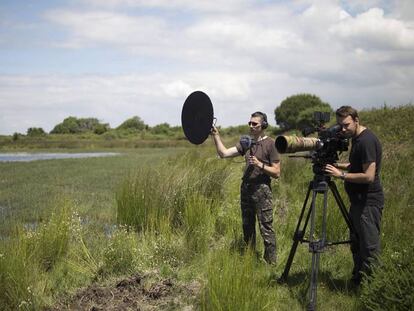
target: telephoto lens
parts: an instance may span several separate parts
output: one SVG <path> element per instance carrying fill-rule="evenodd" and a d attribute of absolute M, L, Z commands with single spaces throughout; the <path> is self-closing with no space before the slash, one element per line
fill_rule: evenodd
<path fill-rule="evenodd" d="M 288 136 L 278 136 L 275 141 L 275 146 L 279 153 L 292 153 L 304 151 L 310 151 L 319 149 L 321 146 L 319 138 L 308 137 Z"/>

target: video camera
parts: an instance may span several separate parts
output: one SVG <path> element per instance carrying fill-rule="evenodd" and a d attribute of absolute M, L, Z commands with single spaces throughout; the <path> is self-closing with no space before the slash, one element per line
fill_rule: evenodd
<path fill-rule="evenodd" d="M 275 141 L 275 146 L 279 153 L 292 153 L 304 151 L 311 151 L 310 155 L 305 157 L 312 159 L 314 173 L 318 175 L 324 175 L 323 168 L 326 164 L 334 164 L 338 159 L 338 152 L 340 153 L 348 150 L 349 140 L 341 135 L 342 127 L 337 124 L 326 129 L 325 125 L 330 119 L 330 112 L 314 112 L 314 121 L 317 126 L 315 127 L 303 129 L 302 133 L 305 137 L 290 136 L 278 136 Z M 306 137 L 306 136 L 317 132 L 318 137 Z"/>

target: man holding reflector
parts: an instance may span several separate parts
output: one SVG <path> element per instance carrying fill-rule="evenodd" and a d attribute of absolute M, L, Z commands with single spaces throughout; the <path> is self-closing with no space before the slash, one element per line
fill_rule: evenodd
<path fill-rule="evenodd" d="M 215 126 L 211 132 L 218 154 L 222 158 L 227 158 L 239 156 L 245 156 L 246 165 L 242 179 L 241 188 L 241 208 L 243 228 L 244 242 L 255 249 L 256 237 L 255 223 L 257 218 L 262 238 L 263 238 L 265 251 L 264 258 L 268 263 L 272 264 L 276 263 L 276 244 L 275 233 L 273 227 L 273 210 L 271 184 L 271 178 L 278 178 L 280 175 L 280 157 L 275 147 L 275 143 L 273 139 L 265 135 L 265 130 L 268 126 L 266 113 L 256 112 L 251 115 L 250 121 L 248 123 L 250 130 L 250 136 L 243 136 L 235 146 L 228 148 L 225 147 L 220 137 L 219 132 Z"/>

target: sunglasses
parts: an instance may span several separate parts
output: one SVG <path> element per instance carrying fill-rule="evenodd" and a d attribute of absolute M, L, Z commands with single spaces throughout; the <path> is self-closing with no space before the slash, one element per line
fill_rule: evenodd
<path fill-rule="evenodd" d="M 251 121 L 247 123 L 249 124 L 247 125 L 255 127 L 260 124 L 257 122 L 253 122 Z"/>

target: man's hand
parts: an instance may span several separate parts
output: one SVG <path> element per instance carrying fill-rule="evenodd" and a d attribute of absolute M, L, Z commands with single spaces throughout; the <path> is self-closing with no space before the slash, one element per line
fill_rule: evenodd
<path fill-rule="evenodd" d="M 324 168 L 324 170 L 328 175 L 339 178 L 342 174 L 342 171 L 337 168 L 334 166 L 330 164 L 327 164 Z"/>
<path fill-rule="evenodd" d="M 258 167 L 262 167 L 262 162 L 259 161 L 256 157 L 252 155 L 253 156 L 249 156 L 248 161 L 249 165 L 253 165 Z"/>
<path fill-rule="evenodd" d="M 214 136 L 217 135 L 219 135 L 219 133 L 218 129 L 214 126 L 213 125 L 210 133 L 210 134 Z"/>
<path fill-rule="evenodd" d="M 280 175 L 280 162 L 274 163 L 269 164 L 271 165 L 266 165 L 265 163 L 260 161 L 254 156 L 249 156 L 248 160 L 248 164 L 251 165 L 255 166 L 261 169 L 262 171 L 263 172 L 271 177 L 277 179 Z"/>

